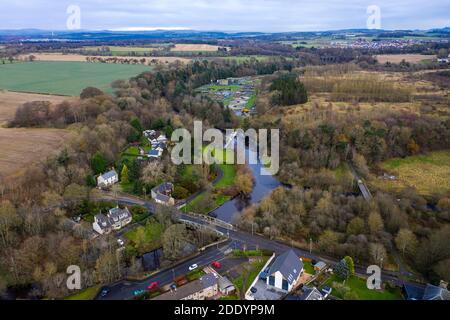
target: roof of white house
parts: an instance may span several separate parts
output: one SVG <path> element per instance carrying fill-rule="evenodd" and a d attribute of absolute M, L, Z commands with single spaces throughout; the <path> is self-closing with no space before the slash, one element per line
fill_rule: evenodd
<path fill-rule="evenodd" d="M 106 180 L 111 178 L 115 176 L 118 176 L 117 172 L 114 169 L 101 175 L 102 178 Z"/>
<path fill-rule="evenodd" d="M 268 274 L 272 275 L 278 271 L 282 274 L 283 278 L 291 284 L 295 282 L 303 269 L 304 266 L 303 263 L 293 250 L 290 250 L 277 257 L 270 267 Z"/>

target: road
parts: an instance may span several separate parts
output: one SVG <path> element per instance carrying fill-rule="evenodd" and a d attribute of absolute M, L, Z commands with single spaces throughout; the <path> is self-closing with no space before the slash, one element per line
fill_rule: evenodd
<path fill-rule="evenodd" d="M 266 238 L 257 234 L 253 234 L 238 230 L 231 230 L 227 228 L 219 226 L 210 226 L 228 236 L 229 240 L 225 245 L 208 249 L 195 257 L 179 264 L 170 269 L 161 271 L 149 277 L 142 281 L 120 281 L 112 285 L 108 286 L 110 293 L 104 298 L 98 297 L 98 299 L 106 299 L 115 300 L 132 299 L 134 290 L 146 289 L 151 282 L 156 281 L 162 286 L 173 283 L 174 278 L 189 272 L 188 267 L 195 263 L 201 268 L 210 264 L 214 261 L 219 261 L 225 257 L 224 253 L 227 249 L 240 248 L 246 247 L 248 249 L 266 249 L 274 252 L 278 255 L 290 249 L 294 250 L 298 256 L 323 261 L 330 265 L 336 264 L 338 260 L 328 257 L 320 256 L 301 249 L 292 247 L 284 243 Z M 121 203 L 130 205 L 137 204 L 143 205 L 153 212 L 155 208 L 154 204 L 140 200 L 138 202 L 134 199 L 123 196 L 119 196 L 116 200 Z M 383 272 L 382 277 L 382 281 L 391 281 L 400 286 L 404 283 L 398 278 L 396 273 Z M 207 224 L 207 222 L 198 218 L 179 212 L 180 218 L 200 224 Z M 355 270 L 356 274 L 363 276 L 367 276 L 365 267 L 356 265 Z"/>
<path fill-rule="evenodd" d="M 357 182 L 358 187 L 363 197 L 366 201 L 370 201 L 372 199 L 372 195 L 366 184 L 363 181 L 358 175 L 352 164 L 348 163 L 348 165 L 352 174 L 356 180 Z"/>

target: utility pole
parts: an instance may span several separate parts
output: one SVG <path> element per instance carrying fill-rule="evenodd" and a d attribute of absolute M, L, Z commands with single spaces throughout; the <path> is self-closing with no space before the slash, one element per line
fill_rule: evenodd
<path fill-rule="evenodd" d="M 312 238 L 310 237 L 309 241 L 310 239 L 310 247 L 309 245 L 310 249 L 309 247 L 310 251 L 309 249 L 311 255 L 312 251 Z"/>
<path fill-rule="evenodd" d="M 174 269 L 172 269 L 173 280 L 175 283 L 175 273 Z"/>
<path fill-rule="evenodd" d="M 251 224 L 252 236 L 254 235 L 254 223 L 252 222 Z"/>

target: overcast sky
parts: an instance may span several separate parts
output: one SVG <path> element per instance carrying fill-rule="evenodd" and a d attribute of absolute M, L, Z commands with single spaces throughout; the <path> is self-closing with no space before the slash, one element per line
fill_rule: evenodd
<path fill-rule="evenodd" d="M 358 28 L 366 28 L 368 15 L 366 12 L 369 5 L 377 5 L 381 11 L 381 29 L 426 29 L 450 26 L 450 0 L 444 0 L 243 0 L 80 0 L 76 1 L 56 0 L 0 0 L 0 29 L 11 29 L 34 28 L 54 30 L 64 30 L 69 16 L 66 9 L 71 5 L 78 5 L 81 12 L 81 28 L 92 30 L 121 29 L 150 29 L 154 28 L 235 31 L 262 31 L 268 32 L 291 31 L 313 31 Z"/>

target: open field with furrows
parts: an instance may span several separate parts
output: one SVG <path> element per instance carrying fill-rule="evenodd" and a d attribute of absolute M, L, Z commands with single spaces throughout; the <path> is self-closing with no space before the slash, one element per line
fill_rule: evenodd
<path fill-rule="evenodd" d="M 433 152 L 426 155 L 420 155 L 403 158 L 397 158 L 386 161 L 381 164 L 380 168 L 392 175 L 396 176 L 396 180 L 387 180 L 380 178 L 376 178 L 372 179 L 374 185 L 383 190 L 398 191 L 408 187 L 412 187 L 416 188 L 418 192 L 424 195 L 430 195 L 436 193 L 444 193 L 450 191 L 450 150 L 444 151 Z"/>
<path fill-rule="evenodd" d="M 53 95 L 39 94 L 29 93 L 15 92 L 0 90 L 0 126 L 4 125 L 8 121 L 12 120 L 18 107 L 22 105 L 27 102 L 36 101 L 48 101 L 53 104 L 57 104 L 67 100 L 71 101 L 75 98 L 64 96 Z"/>
<path fill-rule="evenodd" d="M 180 51 L 187 52 L 194 51 L 213 52 L 217 51 L 221 47 L 216 45 L 202 44 L 176 44 L 175 47 L 171 48 L 171 51 Z"/>
<path fill-rule="evenodd" d="M 435 60 L 437 56 L 433 55 L 411 54 L 387 54 L 385 55 L 379 55 L 375 56 L 379 63 L 383 64 L 387 62 L 396 63 L 400 63 L 403 59 L 407 62 L 416 63 L 418 63 L 424 60 Z"/>
<path fill-rule="evenodd" d="M 0 176 L 7 177 L 19 175 L 28 167 L 32 164 L 44 160 L 52 154 L 56 153 L 70 136 L 70 132 L 66 130 L 54 129 L 39 129 L 17 128 L 0 128 Z"/>
<path fill-rule="evenodd" d="M 129 65 L 76 62 L 53 62 L 36 61 L 34 62 L 28 62 L 0 65 L 0 89 L 25 92 L 54 94 L 74 96 L 79 95 L 84 88 L 91 86 L 96 87 L 108 93 L 112 93 L 111 83 L 116 80 L 121 79 L 128 79 L 143 72 L 152 70 L 152 67 L 144 65 Z"/>
<path fill-rule="evenodd" d="M 30 53 L 32 54 L 22 55 L 18 59 L 27 60 L 30 55 L 34 55 L 37 61 L 55 61 L 78 62 L 86 62 L 87 57 L 101 58 L 105 59 L 109 58 L 126 59 L 134 58 L 139 59 L 146 58 L 146 65 L 153 60 L 163 63 L 171 63 L 177 61 L 177 60 L 184 63 L 188 63 L 192 60 L 188 58 L 170 57 L 152 57 L 128 56 L 124 55 L 104 56 L 97 56 L 74 54 L 50 53 Z"/>

